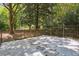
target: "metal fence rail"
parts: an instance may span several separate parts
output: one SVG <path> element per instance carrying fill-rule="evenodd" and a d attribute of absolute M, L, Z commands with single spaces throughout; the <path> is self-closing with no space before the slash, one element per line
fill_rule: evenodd
<path fill-rule="evenodd" d="M 66 37 L 79 38 L 79 25 L 75 27 L 76 26 L 71 25 L 73 26 L 69 25 L 68 27 L 63 26 L 59 27 L 60 26 L 56 27 L 50 26 L 45 29 L 33 30 L 29 31 L 31 30 L 15 30 L 15 33 L 21 33 L 19 35 L 15 34 L 13 35 L 13 39 L 15 39 L 15 40 L 29 37 L 37 36 L 44 35 L 48 35 L 57 36 Z M 4 40 L 3 38 L 2 40 L 2 34 L 7 32 L 1 31 L 0 32 L 0 46 L 1 44 Z M 9 33 L 8 30 L 7 33 Z"/>
<path fill-rule="evenodd" d="M 64 27 L 66 26 L 62 27 L 64 26 L 60 27 L 50 27 L 50 30 L 48 27 L 45 31 L 44 29 L 45 33 L 45 34 L 49 35 L 53 35 L 58 36 L 66 37 L 79 38 L 79 25 L 75 27 L 76 26 L 71 25 L 73 26 L 69 25 L 69 27 Z"/>

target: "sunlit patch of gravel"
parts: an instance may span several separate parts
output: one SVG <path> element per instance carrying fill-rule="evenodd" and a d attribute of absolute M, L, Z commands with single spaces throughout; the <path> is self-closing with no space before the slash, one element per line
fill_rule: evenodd
<path fill-rule="evenodd" d="M 41 35 L 43 36 L 34 37 L 21 40 L 19 40 L 7 42 L 2 43 L 1 47 L 0 48 L 0 56 L 79 56 L 79 41 L 76 41 L 70 38 L 65 38 L 59 37 L 51 36 Z"/>

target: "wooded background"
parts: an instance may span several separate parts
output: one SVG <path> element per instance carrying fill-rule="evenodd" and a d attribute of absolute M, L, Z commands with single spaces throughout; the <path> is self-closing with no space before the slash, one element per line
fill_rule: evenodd
<path fill-rule="evenodd" d="M 22 33 L 20 32 L 24 33 L 22 35 L 28 36 L 28 35 L 29 33 L 30 35 L 29 35 L 30 37 L 31 35 L 32 34 L 34 35 L 32 36 L 37 35 L 46 35 L 44 34 L 48 35 L 59 36 L 70 37 L 74 37 L 72 38 L 77 37 L 78 39 L 79 35 L 79 4 L 75 4 L 75 3 L 73 4 L 69 3 L 71 4 L 66 3 L 68 4 L 64 3 L 65 4 L 61 3 L 63 4 L 57 3 L 48 3 L 50 4 L 42 3 L 28 3 L 30 4 L 26 3 L 28 4 L 24 3 L 22 4 L 20 3 L 4 3 L 0 4 L 0 28 L 1 32 L 4 32 L 2 33 L 6 32 L 11 34 L 15 34 L 16 32 Z M 28 32 L 28 34 L 27 35 L 26 33 Z M 17 35 L 13 35 L 15 36 Z"/>

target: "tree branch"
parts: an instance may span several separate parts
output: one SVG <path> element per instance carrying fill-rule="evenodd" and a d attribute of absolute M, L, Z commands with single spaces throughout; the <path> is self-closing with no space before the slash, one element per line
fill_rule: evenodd
<path fill-rule="evenodd" d="M 21 7 L 18 9 L 17 9 L 15 13 L 17 13 L 25 8 L 27 6 L 23 6 Z"/>
<path fill-rule="evenodd" d="M 16 5 L 15 3 L 13 6 L 13 9 Z"/>
<path fill-rule="evenodd" d="M 19 6 L 18 3 L 15 10 L 15 12 L 16 12 Z"/>
<path fill-rule="evenodd" d="M 4 4 L 6 3 L 3 3 L 4 7 L 8 9 L 9 11 L 9 8 Z"/>

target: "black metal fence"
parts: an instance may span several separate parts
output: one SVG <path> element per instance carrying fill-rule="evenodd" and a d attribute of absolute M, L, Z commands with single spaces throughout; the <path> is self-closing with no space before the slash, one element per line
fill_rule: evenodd
<path fill-rule="evenodd" d="M 27 38 L 28 34 L 29 36 L 30 37 L 42 35 L 46 35 L 57 36 L 66 37 L 79 38 L 79 25 L 74 26 L 76 25 L 69 25 L 67 26 L 57 26 L 59 27 L 50 26 L 45 29 L 39 30 L 30 30 L 32 31 L 28 30 L 18 30 L 14 32 L 22 33 L 21 32 L 23 33 L 19 36 L 15 35 L 13 36 L 14 38 L 12 39 L 18 39 Z M 0 32 L 0 44 L 3 42 L 2 35 L 3 34 L 1 30 Z M 31 33 L 31 34 L 30 35 L 30 33 Z M 16 36 L 18 37 L 15 37 Z"/>
<path fill-rule="evenodd" d="M 59 36 L 66 37 L 79 38 L 79 25 L 74 26 L 76 25 L 67 25 L 67 28 L 66 26 L 58 27 L 48 27 L 48 28 L 44 30 L 44 32 L 46 35 L 50 35 Z"/>

